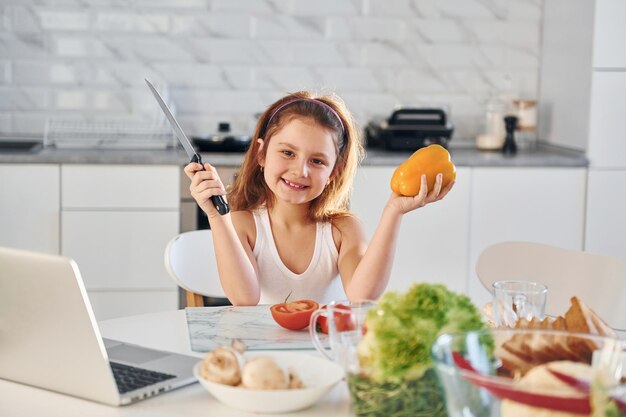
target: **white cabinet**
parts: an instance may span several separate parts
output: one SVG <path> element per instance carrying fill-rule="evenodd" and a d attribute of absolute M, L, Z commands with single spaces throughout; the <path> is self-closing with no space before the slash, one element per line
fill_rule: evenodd
<path fill-rule="evenodd" d="M 53 164 L 5 164 L 0 166 L 0 246 L 57 254 L 59 253 L 59 236 L 60 198 L 59 165 Z"/>
<path fill-rule="evenodd" d="M 612 168 L 619 167 L 626 168 L 626 118 L 624 112 L 626 108 L 626 71 L 620 72 L 597 72 L 593 72 L 593 87 L 591 95 L 590 125 L 589 136 L 589 150 L 588 155 L 592 167 L 607 167 Z"/>
<path fill-rule="evenodd" d="M 585 240 L 585 250 L 594 253 L 618 257 L 626 259 L 626 221 L 624 215 L 626 211 L 626 169 L 616 170 L 598 170 L 590 169 L 588 175 L 587 208 L 587 216 Z"/>
<path fill-rule="evenodd" d="M 62 172 L 62 205 L 64 209 L 81 209 L 86 208 L 109 209 L 121 208 L 134 209 L 155 209 L 178 210 L 179 206 L 179 170 L 174 166 L 116 165 L 63 165 Z"/>
<path fill-rule="evenodd" d="M 57 253 L 74 258 L 79 266 L 98 319 L 178 308 L 178 290 L 166 273 L 163 263 L 163 253 L 168 240 L 179 232 L 180 194 L 180 169 L 176 166 L 75 165 L 7 165 L 0 166 L 0 245 Z M 587 168 L 518 168 L 458 167 L 456 185 L 444 200 L 406 214 L 402 221 L 389 290 L 405 290 L 412 282 L 437 282 L 469 295 L 480 305 L 488 300 L 488 293 L 480 286 L 474 271 L 476 260 L 482 250 L 493 243 L 509 240 L 528 240 L 612 255 L 626 257 L 626 223 L 621 215 L 626 211 L 626 192 L 615 189 L 626 183 L 626 169 L 591 169 L 586 193 Z M 384 207 L 391 193 L 389 183 L 395 167 L 365 166 L 359 169 L 355 182 L 351 208 L 361 220 L 370 239 L 378 224 Z M 27 184 L 37 184 L 36 191 Z"/>
<path fill-rule="evenodd" d="M 104 290 L 125 289 L 134 290 L 173 289 L 173 282 L 165 272 L 163 264 L 164 249 L 169 240 L 178 233 L 179 214 L 174 211 L 74 211 L 64 210 L 62 217 L 62 249 L 64 254 L 69 255 L 77 261 L 83 275 L 87 290 Z"/>
<path fill-rule="evenodd" d="M 63 165 L 61 173 L 62 191 L 61 252 L 77 261 L 80 268 L 98 320 L 138 313 L 143 313 L 178 308 L 178 292 L 176 286 L 166 273 L 163 260 L 164 249 L 168 241 L 179 232 L 179 168 L 175 166 Z"/>
<path fill-rule="evenodd" d="M 489 293 L 481 287 L 475 273 L 476 261 L 482 250 L 494 243 L 511 240 L 525 240 L 545 243 L 570 248 L 582 249 L 585 209 L 586 168 L 460 168 L 457 172 L 457 182 L 449 195 L 442 201 L 407 214 L 402 223 L 389 290 L 403 290 L 413 282 L 440 282 L 454 290 L 468 294 L 480 305 L 489 300 Z M 352 201 L 352 209 L 363 222 L 369 237 L 373 234 L 384 206 L 390 194 L 389 181 L 395 168 L 364 166 L 357 173 Z"/>
<path fill-rule="evenodd" d="M 626 142 L 626 132 L 619 127 L 624 125 L 623 106 L 626 87 L 623 78 L 626 73 L 626 28 L 624 24 L 626 13 L 626 2 L 622 0 L 603 0 L 589 1 L 552 0 L 544 2 L 542 37 L 540 80 L 540 137 L 552 143 L 591 151 L 591 163 L 595 165 L 597 156 L 609 156 L 605 162 L 601 159 L 597 162 L 614 164 L 616 159 L 621 160 L 622 166 L 626 166 L 626 157 L 620 156 L 614 146 Z M 605 149 L 613 150 L 614 155 L 606 155 Z"/>
<path fill-rule="evenodd" d="M 595 13 L 593 61 L 594 68 L 617 68 L 626 69 L 626 25 L 624 25 L 624 19 L 626 15 L 626 2 L 622 0 L 596 0 Z"/>
<path fill-rule="evenodd" d="M 433 282 L 442 283 L 457 291 L 465 292 L 467 286 L 466 275 L 468 255 L 467 244 L 469 237 L 469 204 L 471 168 L 458 168 L 457 173 L 457 181 L 453 189 L 444 200 L 416 210 L 404 216 L 399 234 L 394 264 L 388 290 L 405 290 L 412 282 Z M 364 166 L 359 169 L 355 182 L 351 208 L 363 223 L 369 238 L 373 235 L 381 216 L 383 208 L 391 194 L 389 183 L 395 167 Z"/>
<path fill-rule="evenodd" d="M 483 288 L 475 274 L 476 261 L 481 252 L 487 247 L 497 242 L 523 240 L 544 243 L 572 249 L 583 249 L 583 229 L 585 214 L 586 168 L 473 168 L 471 195 L 469 258 L 469 294 L 480 306 L 490 299 L 489 293 Z"/>
<path fill-rule="evenodd" d="M 626 223 L 623 218 L 626 207 L 626 131 L 626 118 L 623 113 L 626 108 L 626 30 L 623 19 L 626 14 L 626 3 L 622 0 L 596 0 L 595 12 L 593 76 L 592 81 L 589 138 L 589 151 L 590 165 L 587 196 L 587 213 L 585 231 L 585 250 L 600 254 L 626 258 Z"/>

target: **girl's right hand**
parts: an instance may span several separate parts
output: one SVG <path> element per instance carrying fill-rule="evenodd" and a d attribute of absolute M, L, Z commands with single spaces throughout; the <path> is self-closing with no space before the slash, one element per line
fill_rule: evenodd
<path fill-rule="evenodd" d="M 455 181 L 448 183 L 446 187 L 442 189 L 443 176 L 440 172 L 436 177 L 435 183 L 432 189 L 428 189 L 427 179 L 425 173 L 421 178 L 420 192 L 416 196 L 412 197 L 403 196 L 393 193 L 386 206 L 392 207 L 400 213 L 404 214 L 411 211 L 442 199 L 447 195 L 454 185 Z"/>
<path fill-rule="evenodd" d="M 220 217 L 219 213 L 215 207 L 211 200 L 212 196 L 220 195 L 224 196 L 226 193 L 225 188 L 215 168 L 211 165 L 207 163 L 204 164 L 204 170 L 202 170 L 202 165 L 191 161 L 184 169 L 185 174 L 190 178 L 191 183 L 189 188 L 192 196 L 204 212 L 211 218 Z"/>

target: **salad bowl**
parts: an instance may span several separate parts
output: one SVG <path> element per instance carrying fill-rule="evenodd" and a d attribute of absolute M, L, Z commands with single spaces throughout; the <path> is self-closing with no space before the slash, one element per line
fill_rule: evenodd
<path fill-rule="evenodd" d="M 529 416 L 572 417 L 584 415 L 626 416 L 626 381 L 624 373 L 626 366 L 625 341 L 614 338 L 555 330 L 527 329 L 492 329 L 478 331 L 444 334 L 439 337 L 433 346 L 432 352 L 438 375 L 446 396 L 446 404 L 449 417 L 464 417 L 495 416 L 508 417 Z"/>

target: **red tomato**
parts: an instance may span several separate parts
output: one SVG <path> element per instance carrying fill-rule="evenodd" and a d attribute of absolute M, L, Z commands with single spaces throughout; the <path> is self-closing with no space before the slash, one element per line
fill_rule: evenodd
<path fill-rule="evenodd" d="M 334 318 L 337 330 L 340 332 L 350 330 L 354 330 L 355 324 L 352 320 L 351 314 L 347 314 L 341 313 L 335 311 L 334 314 L 335 318 Z M 317 330 L 325 334 L 328 334 L 328 320 L 326 316 L 320 315 L 317 320 L 316 327 L 317 325 Z M 349 311 L 351 307 L 341 304 L 337 304 L 333 308 Z M 327 305 L 322 307 L 323 309 L 327 308 Z"/>
<path fill-rule="evenodd" d="M 306 328 L 309 324 L 310 318 L 313 312 L 319 308 L 319 304 L 312 300 L 300 300 L 296 301 L 277 304 L 270 307 L 270 311 L 273 318 L 280 326 L 290 330 L 298 330 Z"/>

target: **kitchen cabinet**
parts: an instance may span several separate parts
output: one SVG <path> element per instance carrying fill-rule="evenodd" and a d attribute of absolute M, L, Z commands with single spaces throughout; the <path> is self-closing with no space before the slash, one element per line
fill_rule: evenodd
<path fill-rule="evenodd" d="M 178 289 L 165 270 L 163 258 L 167 242 L 179 232 L 179 168 L 174 166 L 86 165 L 63 165 L 61 169 L 61 186 L 63 190 L 61 204 L 61 253 L 76 260 L 80 268 L 98 320 L 138 313 L 143 313 L 178 308 Z"/>
<path fill-rule="evenodd" d="M 529 241 L 582 250 L 585 214 L 586 168 L 473 168 L 470 215 L 469 266 L 469 296 L 481 306 L 490 299 L 489 293 L 482 287 L 475 273 L 475 266 L 479 255 L 487 247 L 498 242 L 507 241 Z M 533 277 L 527 277 L 532 281 Z"/>
<path fill-rule="evenodd" d="M 417 210 L 406 215 L 402 222 L 389 290 L 403 290 L 414 282 L 440 282 L 454 290 L 468 294 L 480 306 L 489 300 L 489 293 L 482 288 L 475 273 L 476 261 L 482 250 L 494 243 L 512 240 L 526 240 L 582 250 L 585 210 L 586 168 L 457 168 L 457 181 L 451 193 L 442 201 Z M 390 192 L 389 183 L 394 167 L 360 167 L 354 186 L 352 209 L 364 223 L 368 238 L 372 236 Z"/>
<path fill-rule="evenodd" d="M 588 175 L 587 210 L 585 237 L 585 250 L 600 254 L 626 258 L 626 225 L 623 214 L 626 207 L 626 133 L 626 119 L 623 114 L 626 107 L 626 44 L 623 40 L 626 36 L 626 28 L 623 23 L 626 12 L 626 2 L 618 0 L 597 0 L 595 8 L 594 43 L 594 52 L 590 106 L 589 151 L 590 167 Z"/>
<path fill-rule="evenodd" d="M 626 212 L 626 194 L 623 190 L 626 179 L 626 169 L 590 169 L 588 175 L 587 208 L 587 215 L 585 239 L 585 251 L 626 259 L 626 222 L 623 217 Z"/>
<path fill-rule="evenodd" d="M 59 254 L 60 182 L 60 170 L 57 164 L 5 164 L 0 166 L 0 246 L 43 252 L 53 254 Z"/>
<path fill-rule="evenodd" d="M 181 178 L 182 172 L 178 165 L 146 165 L 0 164 L 0 244 L 62 254 L 74 258 L 80 267 L 97 319 L 101 319 L 178 308 L 177 288 L 166 273 L 163 263 L 163 253 L 168 240 L 180 232 L 180 205 L 181 187 L 188 187 L 188 180 Z M 527 240 L 621 256 L 626 243 L 620 215 L 626 208 L 622 195 L 614 190 L 614 184 L 626 184 L 626 169 L 597 168 L 589 171 L 588 203 L 585 199 L 587 171 L 584 167 L 570 168 L 473 167 L 457 167 L 457 182 L 451 193 L 443 200 L 405 215 L 401 226 L 389 290 L 404 290 L 414 282 L 440 282 L 457 291 L 470 294 L 480 305 L 488 300 L 488 293 L 480 287 L 474 271 L 476 260 L 482 250 L 493 243 L 508 240 Z M 355 181 L 351 208 L 361 220 L 370 239 L 373 234 L 391 192 L 389 182 L 395 166 L 364 165 L 359 168 Z M 24 184 L 39 184 L 36 193 Z M 585 230 L 585 206 L 588 214 Z"/>
<path fill-rule="evenodd" d="M 617 68 L 626 69 L 626 41 L 626 27 L 624 24 L 624 16 L 626 16 L 626 3 L 622 0 L 595 0 L 595 7 L 594 41 L 593 48 L 593 66 L 596 68 Z"/>
<path fill-rule="evenodd" d="M 626 258 L 626 226 L 623 215 L 626 204 L 626 121 L 622 112 L 626 106 L 626 45 L 623 40 L 626 35 L 626 28 L 623 24 L 623 17 L 626 12 L 626 3 L 618 0 L 600 0 L 596 1 L 594 51 L 590 113 L 589 148 L 590 169 L 588 175 L 587 206 L 587 215 L 585 227 L 585 251 Z"/>
<path fill-rule="evenodd" d="M 590 2 L 577 2 L 574 8 L 569 0 L 552 0 L 544 4 L 540 103 L 544 110 L 540 123 L 543 137 L 552 143 L 559 143 L 588 150 L 589 168 L 584 250 L 601 254 L 625 257 L 623 217 L 619 212 L 625 208 L 626 183 L 622 181 L 626 175 L 626 119 L 623 114 L 626 107 L 626 31 L 624 20 L 626 13 L 626 3 L 622 0 L 598 0 Z"/>
<path fill-rule="evenodd" d="M 471 168 L 457 168 L 457 181 L 452 191 L 444 200 L 413 211 L 404 216 L 398 238 L 394 264 L 388 290 L 403 290 L 415 282 L 432 282 L 443 283 L 453 290 L 465 292 L 467 285 L 467 267 L 468 257 L 467 244 L 469 237 L 469 217 L 471 174 Z M 359 170 L 355 180 L 351 208 L 362 221 L 368 237 L 371 238 L 377 226 L 384 207 L 391 193 L 389 182 L 396 167 L 363 166 Z"/>
<path fill-rule="evenodd" d="M 589 156 L 591 167 L 614 168 L 618 167 L 626 169 L 626 117 L 624 117 L 624 109 L 626 109 L 626 70 L 619 72 L 594 72 L 592 77 L 593 81 L 593 88 L 591 92 L 591 103 L 589 137 Z"/>

